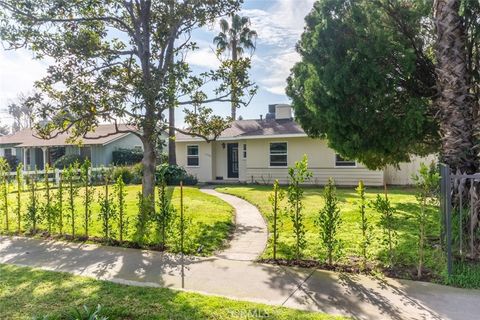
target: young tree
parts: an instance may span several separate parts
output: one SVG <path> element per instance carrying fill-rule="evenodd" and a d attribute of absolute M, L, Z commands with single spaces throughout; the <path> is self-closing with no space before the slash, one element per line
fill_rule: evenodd
<path fill-rule="evenodd" d="M 302 160 L 296 162 L 294 167 L 289 168 L 288 172 L 289 176 L 289 183 L 287 191 L 287 196 L 289 207 L 290 216 L 293 223 L 293 229 L 295 240 L 295 256 L 296 260 L 300 260 L 302 251 L 306 244 L 305 235 L 305 228 L 302 215 L 303 205 L 304 191 L 301 184 L 307 181 L 311 178 L 312 174 L 308 169 L 308 160 L 305 154 Z"/>
<path fill-rule="evenodd" d="M 333 258 L 340 253 L 342 244 L 338 237 L 338 231 L 341 224 L 340 210 L 338 207 L 338 200 L 336 196 L 336 190 L 334 181 L 331 177 L 325 186 L 323 196 L 325 204 L 323 208 L 319 211 L 319 215 L 316 223 L 320 231 L 320 239 L 326 251 L 328 264 L 333 266 Z"/>
<path fill-rule="evenodd" d="M 52 227 L 55 222 L 56 210 L 53 204 L 50 181 L 49 178 L 50 172 L 50 168 L 48 164 L 46 164 L 44 170 L 44 198 L 45 200 L 43 206 L 43 215 L 46 220 L 47 224 L 48 233 L 51 234 L 52 232 Z"/>
<path fill-rule="evenodd" d="M 30 234 L 36 234 L 38 225 L 41 220 L 41 217 L 38 212 L 38 202 L 37 181 L 38 175 L 36 167 L 35 172 L 27 176 L 28 187 L 29 197 L 27 208 L 26 217 L 27 226 L 30 230 Z"/>
<path fill-rule="evenodd" d="M 158 190 L 158 211 L 156 214 L 155 220 L 157 225 L 157 230 L 158 238 L 161 244 L 162 248 L 165 248 L 167 239 L 168 230 L 171 226 L 174 215 L 174 209 L 170 202 L 169 191 L 167 188 L 165 181 L 161 181 Z"/>
<path fill-rule="evenodd" d="M 226 19 L 220 19 L 220 25 L 221 31 L 213 40 L 217 47 L 217 51 L 219 55 L 227 51 L 231 54 L 231 59 L 234 64 L 236 62 L 242 57 L 246 50 L 249 50 L 252 54 L 256 46 L 255 42 L 257 37 L 256 31 L 250 29 L 250 18 L 236 14 L 231 15 L 231 20 L 230 24 Z M 238 88 L 237 87 L 236 78 L 232 76 L 232 80 L 230 84 L 231 88 L 231 116 L 232 120 L 237 120 L 236 111 L 239 106 L 237 95 Z"/>
<path fill-rule="evenodd" d="M 430 205 L 434 205 L 438 203 L 439 199 L 440 175 L 434 163 L 432 163 L 428 166 L 421 162 L 419 173 L 413 175 L 413 179 L 417 188 L 416 198 L 420 206 L 420 211 L 416 211 L 416 215 L 418 227 L 418 254 L 417 277 L 421 279 L 425 255 L 425 245 L 427 233 L 427 229 L 429 224 L 429 216 L 432 211 L 427 207 Z"/>
<path fill-rule="evenodd" d="M 68 131 L 73 139 L 83 137 L 103 120 L 117 124 L 123 122 L 126 126 L 116 126 L 116 133 L 130 132 L 138 136 L 143 144 L 144 155 L 143 159 L 142 196 L 153 204 L 155 180 L 156 148 L 162 132 L 169 127 L 164 114 L 173 102 L 177 106 L 195 106 L 195 110 L 187 112 L 185 120 L 190 129 L 181 131 L 209 140 L 214 139 L 229 125 L 229 121 L 213 114 L 206 104 L 214 102 L 230 101 L 230 90 L 228 85 L 233 68 L 229 61 L 222 63 L 219 69 L 195 75 L 185 60 L 187 53 L 198 48 L 190 36 L 193 30 L 239 9 L 241 0 L 188 1 L 172 0 L 81 1 L 77 0 L 66 2 L 42 0 L 0 0 L 0 35 L 8 48 L 26 48 L 32 50 L 38 58 L 49 57 L 56 62 L 48 68 L 46 77 L 37 82 L 36 86 L 41 93 L 36 99 L 38 118 L 48 120 L 35 127 L 41 136 L 50 137 Z M 250 63 L 243 63 L 241 72 L 235 69 L 239 82 L 239 95 L 252 94 L 252 86 L 247 73 Z M 204 84 L 217 84 L 212 95 L 208 95 Z M 171 84 L 175 84 L 173 93 Z"/>
<path fill-rule="evenodd" d="M 60 175 L 59 173 L 58 189 L 57 189 L 55 205 L 54 205 L 56 213 L 56 218 L 58 225 L 59 234 L 63 236 L 64 226 L 64 204 L 65 182 L 64 184 L 65 169 Z"/>
<path fill-rule="evenodd" d="M 103 236 L 104 240 L 108 242 L 113 238 L 113 234 L 112 230 L 113 230 L 112 224 L 116 214 L 114 205 L 111 200 L 109 187 L 112 174 L 111 170 L 104 170 L 103 173 L 104 186 L 104 190 L 103 195 L 100 195 L 100 218 L 102 225 Z"/>
<path fill-rule="evenodd" d="M 115 191 L 116 199 L 118 214 L 118 226 L 119 240 L 121 245 L 126 237 L 128 225 L 128 220 L 125 216 L 126 205 L 125 201 L 126 193 L 125 189 L 125 184 L 121 175 L 117 179 L 115 186 Z"/>
<path fill-rule="evenodd" d="M 68 168 L 64 169 L 67 191 L 68 200 L 67 207 L 69 214 L 71 229 L 72 240 L 75 238 L 75 227 L 76 229 L 75 222 L 76 211 L 75 204 L 75 199 L 78 195 L 79 191 L 79 188 L 74 178 L 77 177 L 79 168 L 77 163 L 71 164 Z"/>
<path fill-rule="evenodd" d="M 9 216 L 8 193 L 9 190 L 8 175 L 7 175 L 10 170 L 10 168 L 8 162 L 2 157 L 0 157 L 0 186 L 1 194 L 0 196 L 2 200 L 2 210 L 4 214 L 5 218 L 5 229 L 8 233 L 9 232 L 10 226 Z"/>
<path fill-rule="evenodd" d="M 397 242 L 396 238 L 397 234 L 395 230 L 395 224 L 394 215 L 396 211 L 394 207 L 391 204 L 388 198 L 387 192 L 385 190 L 385 196 L 383 197 L 378 194 L 376 200 L 372 202 L 372 206 L 381 214 L 380 221 L 380 226 L 382 227 L 384 234 L 384 238 L 383 242 L 387 249 L 388 262 L 390 267 L 392 267 L 394 263 L 394 246 Z"/>
<path fill-rule="evenodd" d="M 361 245 L 361 252 L 363 261 L 362 266 L 363 270 L 367 270 L 368 252 L 368 247 L 370 246 L 372 237 L 372 227 L 369 222 L 366 212 L 367 204 L 365 193 L 365 188 L 364 184 L 362 180 L 360 180 L 356 191 L 359 197 L 358 207 L 360 214 L 361 218 L 360 225 L 362 233 L 362 237 L 360 247 Z"/>
<path fill-rule="evenodd" d="M 284 210 L 282 208 L 282 203 L 285 197 L 285 193 L 280 187 L 278 180 L 276 179 L 273 185 L 273 192 L 269 196 L 269 201 L 272 207 L 273 219 L 272 229 L 273 231 L 273 259 L 276 260 L 277 254 L 277 246 L 279 235 L 279 227 L 280 221 L 279 219 L 282 214 Z"/>
<path fill-rule="evenodd" d="M 21 200 L 21 194 L 23 190 L 23 166 L 20 162 L 17 166 L 16 171 L 16 184 L 17 186 L 16 193 L 17 207 L 16 205 L 17 225 L 17 233 L 20 234 L 21 230 Z"/>
<path fill-rule="evenodd" d="M 91 189 L 91 180 L 90 182 L 91 176 L 90 177 L 91 163 L 87 158 L 83 163 L 80 168 L 81 174 L 81 180 L 83 185 L 84 195 L 83 199 L 84 211 L 84 223 L 85 237 L 88 238 L 89 234 L 89 229 L 91 214 L 91 209 L 92 199 L 93 195 Z"/>

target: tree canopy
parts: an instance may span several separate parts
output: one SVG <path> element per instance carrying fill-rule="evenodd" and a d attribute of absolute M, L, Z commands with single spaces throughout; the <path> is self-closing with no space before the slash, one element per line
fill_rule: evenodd
<path fill-rule="evenodd" d="M 326 137 L 333 148 L 344 157 L 358 160 L 370 168 L 374 169 L 408 160 L 412 154 L 424 155 L 436 150 L 439 145 L 438 127 L 432 102 L 436 92 L 435 86 L 436 78 L 432 46 L 432 22 L 430 18 L 432 5 L 429 1 L 350 0 L 319 0 L 306 18 L 306 27 L 297 48 L 302 60 L 295 65 L 288 80 L 287 94 L 292 98 L 296 117 L 309 135 L 315 137 Z"/>
<path fill-rule="evenodd" d="M 117 129 L 117 132 L 130 132 L 140 137 L 144 147 L 143 196 L 153 196 L 156 145 L 160 135 L 169 125 L 164 113 L 172 105 L 185 107 L 192 106 L 197 110 L 186 117 L 195 124 L 203 123 L 202 132 L 187 132 L 208 139 L 214 137 L 229 124 L 229 120 L 213 114 L 206 104 L 217 101 L 230 102 L 230 85 L 232 73 L 243 75 L 239 80 L 239 103 L 243 103 L 242 97 L 254 94 L 254 88 L 248 77 L 249 59 L 233 63 L 225 60 L 218 69 L 198 74 L 194 73 L 185 59 L 188 53 L 199 48 L 191 38 L 193 30 L 239 10 L 241 0 L 138 0 L 132 1 L 114 0 L 98 1 L 68 0 L 0 0 L 0 37 L 9 48 L 26 48 L 34 52 L 37 58 L 50 57 L 55 61 L 48 69 L 47 76 L 35 83 L 39 93 L 36 100 L 37 113 L 35 118 L 47 120 L 37 127 L 40 134 L 48 137 L 67 130 L 74 138 L 82 137 L 103 121 L 128 123 L 130 129 Z M 213 92 L 203 89 L 206 83 L 217 85 Z M 201 120 L 196 119 L 195 114 L 201 114 Z"/>

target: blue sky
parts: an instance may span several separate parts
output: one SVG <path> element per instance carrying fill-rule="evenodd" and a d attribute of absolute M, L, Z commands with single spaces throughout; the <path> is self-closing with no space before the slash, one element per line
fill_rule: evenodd
<path fill-rule="evenodd" d="M 259 87 L 258 92 L 248 107 L 239 109 L 238 114 L 246 119 L 253 118 L 258 118 L 260 114 L 266 114 L 267 105 L 273 103 L 284 103 L 289 101 L 284 92 L 286 81 L 290 69 L 299 58 L 295 51 L 295 45 L 302 33 L 305 15 L 311 10 L 314 0 L 245 0 L 241 14 L 250 17 L 252 22 L 252 28 L 258 32 L 257 48 L 252 58 L 251 77 Z M 16 96 L 22 92 L 27 93 L 32 90 L 33 82 L 41 78 L 45 73 L 48 62 L 35 60 L 30 52 L 24 50 L 20 51 L 4 51 L 0 46 L 0 104 L 1 118 L 0 123 L 10 123 L 11 119 L 3 111 L 10 102 L 14 101 Z M 187 59 L 195 71 L 209 70 L 217 66 L 218 60 L 214 57 L 212 39 L 219 31 L 217 23 L 195 31 L 192 38 L 199 44 L 200 49 L 189 54 Z M 212 105 L 216 114 L 225 116 L 229 114 L 229 103 Z M 181 123 L 183 117 L 181 108 L 177 112 L 177 117 Z"/>

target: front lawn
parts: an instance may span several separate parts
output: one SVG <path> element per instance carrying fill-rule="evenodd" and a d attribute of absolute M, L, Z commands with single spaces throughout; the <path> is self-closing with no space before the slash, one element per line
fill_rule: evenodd
<path fill-rule="evenodd" d="M 419 209 L 413 189 L 397 188 L 388 189 L 388 196 L 392 204 L 396 209 L 395 217 L 398 242 L 395 247 L 396 255 L 396 264 L 400 266 L 414 267 L 416 263 L 417 249 L 417 235 L 418 227 L 415 217 L 415 212 Z M 342 220 L 339 237 L 344 243 L 343 257 L 340 262 L 353 262 L 360 254 L 360 242 L 361 238 L 360 219 L 357 202 L 358 198 L 354 188 L 337 188 L 337 195 L 339 200 Z M 318 211 L 324 204 L 322 196 L 323 188 L 305 188 L 304 215 L 307 245 L 303 253 L 305 259 L 320 259 L 324 257 L 320 247 L 319 235 L 314 223 L 318 215 Z M 268 196 L 271 192 L 271 186 L 227 186 L 217 188 L 218 191 L 241 197 L 257 206 L 270 223 L 270 238 L 268 246 L 262 257 L 267 258 L 272 258 L 272 240 L 271 233 L 272 217 L 271 206 L 268 200 Z M 430 219 L 428 228 L 429 242 L 427 246 L 426 261 L 426 267 L 438 273 L 443 269 L 443 260 L 439 256 L 438 250 L 434 249 L 438 242 L 440 224 L 438 214 L 430 214 Z M 367 214 L 373 228 L 373 239 L 369 249 L 372 260 L 386 262 L 386 257 L 385 247 L 382 242 L 382 228 L 378 225 L 380 216 L 373 208 L 367 208 Z M 293 259 L 294 250 L 293 249 L 294 239 L 292 231 L 292 223 L 288 214 L 281 217 L 278 254 L 279 258 Z M 366 196 L 368 200 L 373 200 L 378 193 L 383 194 L 383 188 L 367 188 Z"/>
<path fill-rule="evenodd" d="M 223 246 L 233 226 L 233 209 L 230 205 L 216 197 L 202 193 L 197 187 L 184 187 L 184 204 L 186 221 L 191 219 L 186 232 L 186 253 L 198 253 L 202 255 L 208 255 Z M 138 195 L 141 190 L 141 185 L 125 185 L 126 196 L 125 200 L 126 204 L 125 213 L 128 223 L 127 241 L 133 240 L 138 212 Z M 89 238 L 102 238 L 102 223 L 100 217 L 100 209 L 99 198 L 105 192 L 102 186 L 91 188 L 89 192 L 94 196 L 91 208 L 92 213 L 89 226 Z M 75 219 L 75 235 L 80 236 L 84 235 L 84 192 L 81 187 L 78 195 L 75 199 L 76 212 Z M 17 208 L 16 193 L 9 193 L 9 232 L 16 231 L 17 225 L 16 206 Z M 72 234 L 71 220 L 66 206 L 67 196 L 65 191 L 64 200 L 64 233 Z M 25 216 L 29 199 L 29 192 L 21 193 L 22 230 L 25 230 Z M 180 204 L 180 192 L 179 187 L 175 187 L 173 192 L 169 192 L 172 204 L 179 213 Z M 169 250 L 175 252 L 179 250 L 177 241 L 171 237 L 166 243 Z M 42 205 L 44 201 L 44 191 L 40 190 L 38 194 L 38 213 L 42 215 Z M 152 243 L 155 243 L 155 228 L 153 222 L 150 222 L 150 236 Z M 0 212 L 0 230 L 5 231 L 5 220 L 4 213 Z M 39 230 L 47 230 L 47 225 L 44 216 L 39 226 Z M 113 230 L 118 240 L 118 226 L 114 218 Z M 54 227 L 52 233 L 58 233 L 58 227 Z M 54 202 L 57 190 L 53 188 Z M 112 203 L 116 200 L 111 194 Z M 109 189 L 113 193 L 113 185 Z"/>
<path fill-rule="evenodd" d="M 65 314 L 70 313 L 73 307 L 82 308 L 84 304 L 90 308 L 95 308 L 99 303 L 102 307 L 102 315 L 107 316 L 109 320 L 118 319 L 250 319 L 258 318 L 265 319 L 344 319 L 317 313 L 306 312 L 280 307 L 274 307 L 261 304 L 237 301 L 216 297 L 177 291 L 165 288 L 151 288 L 122 285 L 68 274 L 0 264 L 0 318 L 14 320 L 31 319 L 35 316 L 39 317 L 48 316 L 48 320 L 55 319 L 65 319 Z"/>

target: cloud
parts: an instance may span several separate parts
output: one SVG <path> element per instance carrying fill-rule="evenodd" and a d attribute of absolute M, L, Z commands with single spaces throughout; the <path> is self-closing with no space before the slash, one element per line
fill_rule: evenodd
<path fill-rule="evenodd" d="M 257 9 L 251 9 L 243 10 L 242 14 L 250 17 L 252 24 L 252 28 L 258 32 L 257 48 L 258 62 L 262 69 L 262 75 L 258 82 L 262 88 L 272 93 L 280 95 L 285 95 L 286 80 L 290 73 L 290 70 L 296 62 L 300 60 L 300 56 L 295 50 L 295 46 L 299 39 L 304 29 L 304 18 L 311 10 L 315 0 L 277 0 L 272 6 L 265 10 Z"/>
<path fill-rule="evenodd" d="M 32 92 L 34 83 L 36 80 L 40 80 L 46 73 L 47 63 L 44 61 L 34 60 L 32 53 L 26 50 L 8 51 L 0 50 L 0 112 L 3 112 L 9 103 L 15 100 L 19 93 L 25 93 Z"/>
<path fill-rule="evenodd" d="M 213 51 L 210 47 L 204 47 L 188 53 L 186 57 L 186 62 L 193 65 L 210 69 L 216 69 L 220 66 L 220 62 L 217 57 Z"/>

